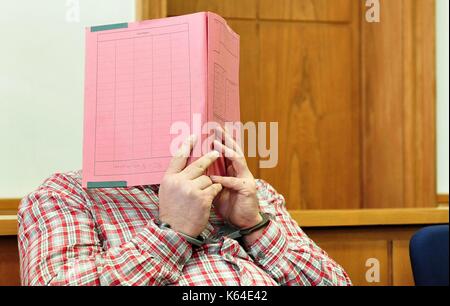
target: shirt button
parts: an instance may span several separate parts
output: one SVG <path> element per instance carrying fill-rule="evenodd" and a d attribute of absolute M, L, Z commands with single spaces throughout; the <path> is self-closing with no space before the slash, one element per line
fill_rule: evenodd
<path fill-rule="evenodd" d="M 259 252 L 257 255 L 258 258 L 263 259 L 265 258 L 265 254 L 263 252 Z"/>

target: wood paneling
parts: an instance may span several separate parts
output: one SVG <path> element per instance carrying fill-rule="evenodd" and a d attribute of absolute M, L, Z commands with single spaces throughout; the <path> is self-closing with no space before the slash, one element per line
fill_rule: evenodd
<path fill-rule="evenodd" d="M 415 201 L 414 205 L 418 207 L 433 206 L 437 189 L 436 174 L 437 161 L 436 160 L 436 149 L 437 145 L 436 140 L 436 31 L 435 0 L 416 0 L 416 6 L 414 12 L 415 35 L 412 47 L 415 51 L 414 63 L 415 71 L 415 81 L 409 85 L 415 89 L 415 101 L 416 105 L 415 114 L 415 118 L 416 122 L 414 131 L 415 147 L 415 170 L 413 174 L 415 178 Z"/>
<path fill-rule="evenodd" d="M 273 184 L 287 199 L 289 209 L 411 208 L 436 206 L 435 107 L 435 52 L 434 21 L 435 0 L 381 0 L 381 23 L 366 23 L 364 1 L 340 0 L 167 0 L 162 2 L 169 16 L 209 10 L 216 12 L 227 18 L 231 25 L 242 37 L 241 91 L 243 120 L 277 121 L 279 125 L 279 163 L 275 169 L 258 169 L 257 158 L 249 162 L 254 173 Z"/>
<path fill-rule="evenodd" d="M 15 235 L 17 234 L 17 215 L 18 207 L 21 199 L 0 199 L 0 236 Z"/>
<path fill-rule="evenodd" d="M 449 195 L 447 195 L 441 194 L 437 195 L 437 202 L 438 204 L 442 204 L 445 205 L 445 203 L 448 207 L 449 201 Z"/>
<path fill-rule="evenodd" d="M 17 218 L 16 214 L 12 214 L 4 215 L 0 214 L 0 236 L 16 235 L 17 233 Z"/>
<path fill-rule="evenodd" d="M 0 237 L 0 286 L 15 286 L 20 285 L 20 276 L 19 272 L 20 268 L 19 262 L 18 247 L 17 240 L 16 236 L 9 236 L 5 237 Z"/>
<path fill-rule="evenodd" d="M 443 208 L 393 209 L 366 209 L 344 210 L 291 210 L 289 214 L 303 227 L 340 227 L 345 226 L 349 227 L 356 226 L 371 226 L 402 225 L 407 224 L 411 225 L 430 224 L 444 224 L 449 222 L 449 209 L 447 207 Z"/>
<path fill-rule="evenodd" d="M 363 117 L 363 156 L 364 170 L 363 177 L 364 208 L 397 207 L 435 207 L 436 180 L 435 117 L 435 93 L 434 0 L 407 0 L 389 1 L 380 1 L 382 9 L 382 23 L 368 23 L 361 21 L 362 39 Z"/>
<path fill-rule="evenodd" d="M 390 273 L 389 242 L 384 240 L 366 241 L 345 241 L 325 242 L 321 243 L 320 240 L 316 242 L 328 253 L 328 255 L 341 265 L 348 274 L 354 285 L 364 285 L 385 286 L 390 285 Z M 368 282 L 366 276 L 367 272 L 370 267 L 366 267 L 366 263 L 370 263 L 369 259 L 377 259 L 379 266 L 379 281 L 373 282 Z"/>
<path fill-rule="evenodd" d="M 383 226 L 327 228 L 304 228 L 305 232 L 349 273 L 354 285 L 360 286 L 399 285 L 414 285 L 411 269 L 408 246 L 412 235 L 424 226 L 412 226 L 407 224 L 400 226 Z M 379 262 L 380 282 L 368 282 L 365 275 L 371 266 L 367 265 L 373 258 Z"/>
<path fill-rule="evenodd" d="M 0 198 L 0 212 L 3 211 L 17 211 L 17 209 L 19 205 L 21 199 L 17 198 Z"/>
<path fill-rule="evenodd" d="M 350 22 L 352 19 L 352 5 L 357 3 L 353 0 L 335 0 L 331 1 L 327 0 L 260 0 L 259 13 L 259 18 L 264 19 L 293 20 L 298 21 L 314 21 L 337 22 Z"/>
<path fill-rule="evenodd" d="M 257 15 L 257 0 L 183 0 L 168 0 L 167 7 L 169 16 L 179 15 L 203 11 L 210 11 L 218 14 L 225 18 L 239 18 L 254 19 Z"/>
<path fill-rule="evenodd" d="M 398 14 L 403 8 L 403 0 L 382 1 L 383 15 L 383 21 L 376 24 L 362 22 L 363 40 L 363 78 L 364 112 L 363 116 L 364 124 L 363 144 L 364 148 L 364 205 L 368 208 L 374 208 L 383 205 L 387 206 L 404 204 L 404 166 L 403 159 L 404 153 L 403 138 L 404 134 L 403 121 L 403 83 L 403 22 L 403 18 L 398 18 Z"/>
<path fill-rule="evenodd" d="M 354 50 L 351 27 L 343 25 L 322 25 L 294 23 L 260 22 L 261 76 L 261 121 L 279 122 L 279 162 L 275 169 L 260 169 L 261 177 L 275 186 L 287 199 L 287 204 L 290 209 L 358 208 L 360 204 L 360 187 L 358 183 L 360 175 L 359 126 L 358 112 L 359 108 L 353 96 L 356 84 L 354 76 L 357 72 L 357 64 L 346 54 L 353 54 Z"/>
<path fill-rule="evenodd" d="M 393 271 L 392 275 L 393 277 L 392 282 L 394 286 L 414 286 L 414 279 L 413 277 L 411 263 L 409 259 L 409 250 L 410 240 L 397 240 L 393 241 L 392 252 L 392 267 Z"/>
<path fill-rule="evenodd" d="M 151 19 L 162 18 L 167 16 L 167 0 L 136 0 L 136 20 L 146 20 Z"/>

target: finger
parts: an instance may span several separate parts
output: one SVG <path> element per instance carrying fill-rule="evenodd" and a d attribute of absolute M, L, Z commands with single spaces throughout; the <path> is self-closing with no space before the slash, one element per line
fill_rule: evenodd
<path fill-rule="evenodd" d="M 240 158 L 238 155 L 238 153 L 232 149 L 231 149 L 220 142 L 218 140 L 214 140 L 213 143 L 214 149 L 224 154 L 228 159 L 232 160 Z"/>
<path fill-rule="evenodd" d="M 234 177 L 236 176 L 236 173 L 232 165 L 229 165 L 227 169 L 227 176 Z"/>
<path fill-rule="evenodd" d="M 248 169 L 245 158 L 237 153 L 216 140 L 214 140 L 213 145 L 214 145 L 214 149 L 224 154 L 226 158 L 233 162 L 233 166 L 234 166 L 237 173 L 238 174 L 242 174 L 246 173 Z"/>
<path fill-rule="evenodd" d="M 213 183 L 211 179 L 207 176 L 203 175 L 197 178 L 193 181 L 196 187 L 197 187 L 202 190 L 203 190 L 212 185 Z"/>
<path fill-rule="evenodd" d="M 179 149 L 175 155 L 172 159 L 166 172 L 166 173 L 173 174 L 178 173 L 183 170 L 186 166 L 187 161 L 191 152 L 197 141 L 197 139 L 196 135 L 192 135 L 189 137 L 184 141 Z"/>
<path fill-rule="evenodd" d="M 210 199 L 213 199 L 221 192 L 223 188 L 221 184 L 215 183 L 217 184 L 213 184 L 205 189 L 203 192 L 204 192 L 212 198 Z"/>
<path fill-rule="evenodd" d="M 239 155 L 244 156 L 244 154 L 239 144 L 234 140 L 232 136 L 221 127 L 216 127 L 215 129 L 215 133 L 216 137 L 221 143 L 224 142 L 226 146 L 233 150 Z"/>
<path fill-rule="evenodd" d="M 236 178 L 234 177 L 210 176 L 212 182 L 220 184 L 224 187 L 227 188 L 237 191 L 241 190 L 245 185 L 245 180 Z"/>
<path fill-rule="evenodd" d="M 211 152 L 203 156 L 185 168 L 181 173 L 186 176 L 187 179 L 194 179 L 204 174 L 204 173 L 209 166 L 217 160 L 220 155 L 221 154 L 217 151 L 211 151 Z"/>

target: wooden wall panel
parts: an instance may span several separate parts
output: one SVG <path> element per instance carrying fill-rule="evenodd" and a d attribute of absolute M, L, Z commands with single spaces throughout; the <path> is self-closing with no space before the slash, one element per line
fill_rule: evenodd
<path fill-rule="evenodd" d="M 335 22 L 350 22 L 360 6 L 348 0 L 328 2 L 320 0 L 308 1 L 283 1 L 276 4 L 265 1 L 191 1 L 168 0 L 168 15 L 176 15 L 209 10 L 216 12 L 227 18 L 232 28 L 241 35 L 241 109 L 243 122 L 252 121 L 279 122 L 279 163 L 276 169 L 258 169 L 258 159 L 249 160 L 249 164 L 254 174 L 271 182 L 286 197 L 289 209 L 309 208 L 313 209 L 328 208 L 360 208 L 360 183 L 359 84 L 359 62 L 353 60 L 359 56 L 359 37 L 356 31 L 357 22 L 352 26 Z M 318 23 L 304 24 L 300 23 L 266 22 L 257 17 L 258 12 L 265 19 L 314 20 Z M 302 14 L 285 15 L 293 10 Z M 235 19 L 253 19 L 248 21 Z"/>
<path fill-rule="evenodd" d="M 415 206 L 419 207 L 434 206 L 435 196 L 437 189 L 437 180 L 436 169 L 437 166 L 436 155 L 437 146 L 436 137 L 436 31 L 435 0 L 416 0 L 416 4 L 414 12 L 415 33 L 414 42 L 412 47 L 415 51 L 415 81 L 409 85 L 415 89 L 415 118 L 416 122 L 415 127 L 415 170 L 413 174 L 415 178 Z"/>
<path fill-rule="evenodd" d="M 381 285 L 398 286 L 403 285 L 407 286 L 414 285 L 408 247 L 412 235 L 426 225 L 405 225 L 399 226 L 370 226 L 326 228 L 304 228 L 305 232 L 334 259 L 343 266 L 345 270 L 349 273 L 354 285 L 361 286 L 377 286 Z M 366 275 L 369 268 L 366 265 L 367 260 L 372 258 L 378 260 L 380 264 L 380 282 L 367 282 Z"/>
<path fill-rule="evenodd" d="M 363 137 L 364 151 L 364 205 L 371 208 L 380 206 L 387 207 L 404 203 L 404 148 L 403 107 L 402 103 L 403 99 L 403 18 L 398 18 L 398 14 L 403 8 L 403 0 L 383 1 L 381 5 L 383 9 L 383 22 L 372 24 L 363 21 L 363 65 L 364 87 L 363 91 L 364 99 L 364 133 Z"/>
<path fill-rule="evenodd" d="M 435 112 L 435 93 L 434 0 L 404 0 L 392 1 L 382 0 L 381 4 L 382 10 L 382 23 L 367 23 L 362 20 L 362 43 L 363 115 L 363 170 L 364 208 L 421 207 L 435 207 L 436 181 Z"/>
<path fill-rule="evenodd" d="M 16 236 L 4 236 L 0 238 L 0 286 L 5 286 L 10 285 L 15 286 L 20 285 L 19 265 L 18 248 L 17 240 Z"/>
<path fill-rule="evenodd" d="M 257 0 L 183 0 L 169 0 L 167 9 L 169 16 L 187 14 L 202 11 L 210 11 L 218 14 L 225 18 L 241 18 L 254 19 L 257 15 Z"/>
<path fill-rule="evenodd" d="M 136 20 L 146 20 L 150 19 L 163 18 L 167 16 L 167 0 L 136 0 Z"/>
<path fill-rule="evenodd" d="M 297 21 L 316 21 L 339 22 L 350 22 L 352 19 L 352 6 L 356 2 L 353 0 L 335 0 L 331 1 L 327 0 L 260 0 L 259 13 L 260 19 L 296 20 Z"/>
<path fill-rule="evenodd" d="M 341 265 L 348 274 L 353 283 L 360 286 L 364 286 L 368 285 L 375 286 L 385 286 L 390 285 L 389 245 L 387 241 L 383 240 L 377 240 L 373 241 L 368 241 L 348 242 L 344 241 L 328 242 L 318 242 L 321 248 L 323 248 L 329 255 L 332 258 Z M 379 264 L 379 282 L 368 282 L 366 276 L 368 269 L 366 262 L 371 258 L 378 260 Z"/>
<path fill-rule="evenodd" d="M 439 205 L 443 205 L 448 207 L 449 203 L 449 195 L 447 194 L 438 194 L 436 200 L 436 201 Z"/>
<path fill-rule="evenodd" d="M 260 170 L 262 178 L 270 182 L 286 197 L 289 209 L 356 208 L 360 207 L 360 187 L 358 183 L 360 175 L 359 126 L 358 107 L 352 94 L 355 88 L 354 75 L 358 73 L 350 55 L 354 53 L 351 27 L 339 25 L 321 25 L 292 23 L 260 22 L 261 76 L 261 120 L 279 122 L 279 162 L 277 168 Z"/>
<path fill-rule="evenodd" d="M 394 286 L 414 286 L 414 279 L 413 277 L 411 263 L 409 259 L 409 247 L 410 243 L 409 240 L 394 240 L 392 248 L 392 255 L 393 279 L 392 281 Z"/>
<path fill-rule="evenodd" d="M 254 174 L 269 181 L 287 197 L 289 209 L 393 208 L 434 207 L 436 179 L 435 134 L 435 67 L 434 16 L 435 0 L 381 0 L 381 23 L 367 23 L 364 18 L 366 10 L 364 1 L 338 0 L 164 0 L 166 15 L 177 15 L 208 10 L 216 12 L 227 18 L 233 28 L 242 36 L 241 95 L 243 120 L 279 121 L 279 163 L 276 169 L 258 169 L 257 158 L 249 162 Z"/>
<path fill-rule="evenodd" d="M 414 207 L 416 200 L 415 198 L 416 178 L 414 174 L 416 166 L 415 155 L 416 148 L 415 145 L 416 141 L 415 136 L 415 124 L 416 126 L 415 113 L 416 106 L 415 99 L 415 91 L 414 87 L 409 85 L 414 84 L 415 78 L 415 63 L 414 28 L 414 12 L 415 6 L 413 1 L 406 1 L 403 8 L 405 17 L 403 21 L 404 30 L 403 37 L 403 89 L 403 95 L 404 145 L 405 149 L 403 154 L 404 160 L 404 190 L 399 192 L 403 193 L 403 203 L 405 207 Z"/>

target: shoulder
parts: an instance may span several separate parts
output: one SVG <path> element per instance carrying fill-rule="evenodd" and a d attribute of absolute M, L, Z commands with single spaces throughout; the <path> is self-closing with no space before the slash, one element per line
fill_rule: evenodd
<path fill-rule="evenodd" d="M 262 179 L 255 179 L 257 191 L 258 195 L 263 196 L 273 197 L 274 196 L 281 196 L 273 186 L 264 180 Z"/>
<path fill-rule="evenodd" d="M 283 196 L 279 193 L 277 191 L 274 187 L 267 182 L 261 179 L 256 179 L 257 196 L 259 200 L 261 208 L 262 207 L 272 205 L 283 205 L 285 204 L 285 200 Z"/>
<path fill-rule="evenodd" d="M 86 194 L 81 185 L 81 171 L 73 171 L 65 173 L 57 173 L 53 174 L 42 182 L 37 188 L 22 199 L 18 210 L 19 217 L 22 216 L 24 212 L 32 210 L 33 212 L 38 213 L 42 210 L 46 210 L 53 208 L 68 205 L 82 205 L 87 202 Z"/>

